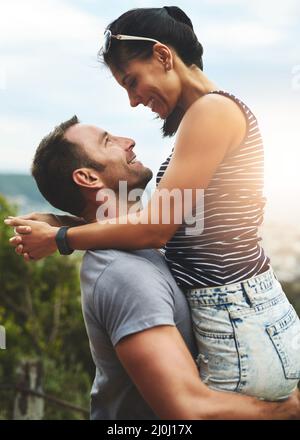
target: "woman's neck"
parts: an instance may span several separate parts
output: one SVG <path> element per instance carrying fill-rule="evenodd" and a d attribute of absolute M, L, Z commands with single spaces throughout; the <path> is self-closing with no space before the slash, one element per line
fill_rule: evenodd
<path fill-rule="evenodd" d="M 188 67 L 184 66 L 182 70 L 181 75 L 182 93 L 178 102 L 178 106 L 185 111 L 199 98 L 214 90 L 219 90 L 216 84 L 209 80 L 199 68 L 195 66 Z"/>

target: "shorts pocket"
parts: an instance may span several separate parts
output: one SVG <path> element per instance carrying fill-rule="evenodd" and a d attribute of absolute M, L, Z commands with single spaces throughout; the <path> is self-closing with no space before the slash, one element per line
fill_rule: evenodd
<path fill-rule="evenodd" d="M 211 333 L 195 328 L 195 334 L 199 351 L 199 356 L 197 361 L 201 378 L 205 384 L 214 389 L 229 391 L 233 392 L 237 390 L 240 382 L 240 361 L 235 339 L 233 334 L 219 333 Z"/>
<path fill-rule="evenodd" d="M 280 358 L 286 379 L 300 379 L 300 321 L 292 305 L 290 305 L 289 310 L 282 318 L 271 325 L 266 326 L 266 330 Z"/>

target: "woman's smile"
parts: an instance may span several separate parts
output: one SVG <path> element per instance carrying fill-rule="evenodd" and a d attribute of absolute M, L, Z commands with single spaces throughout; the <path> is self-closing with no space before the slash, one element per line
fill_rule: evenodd
<path fill-rule="evenodd" d="M 157 113 L 160 117 L 160 118 L 164 119 L 166 114 L 162 113 L 162 108 L 164 105 L 164 103 L 158 98 L 153 98 L 152 96 L 148 102 L 146 106 L 146 107 L 150 108 L 153 113 Z"/>

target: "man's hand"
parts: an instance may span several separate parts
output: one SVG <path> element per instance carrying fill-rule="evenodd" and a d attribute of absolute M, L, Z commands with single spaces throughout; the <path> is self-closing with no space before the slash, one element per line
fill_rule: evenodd
<path fill-rule="evenodd" d="M 23 254 L 25 260 L 27 261 L 40 259 L 48 256 L 54 253 L 57 249 L 55 238 L 59 228 L 50 225 L 44 222 L 31 220 L 26 220 L 20 217 L 12 217 L 5 220 L 5 224 L 14 227 L 16 235 L 10 239 L 10 244 L 15 247 L 18 254 Z"/>
<path fill-rule="evenodd" d="M 279 419 L 281 419 L 300 420 L 300 392 L 297 388 L 289 397 L 289 398 L 282 402 L 278 402 L 277 404 L 277 408 L 274 409 L 274 418 Z"/>

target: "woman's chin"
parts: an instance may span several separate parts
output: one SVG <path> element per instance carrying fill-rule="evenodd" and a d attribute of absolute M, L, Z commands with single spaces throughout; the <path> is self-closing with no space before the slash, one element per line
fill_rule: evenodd
<path fill-rule="evenodd" d="M 167 110 L 169 111 L 164 111 L 162 115 L 160 116 L 162 120 L 166 120 L 172 113 L 172 110 Z"/>
<path fill-rule="evenodd" d="M 166 119 L 168 115 L 167 116 L 166 112 L 155 112 L 155 118 L 158 119 L 164 120 Z"/>
<path fill-rule="evenodd" d="M 155 113 L 156 113 L 157 117 L 163 120 L 164 120 L 168 117 L 171 112 L 165 105 L 163 106 L 161 105 L 157 107 L 159 108 L 154 109 Z"/>
<path fill-rule="evenodd" d="M 163 120 L 167 119 L 167 117 L 173 112 L 168 109 L 164 108 L 165 109 L 160 109 L 157 113 L 158 117 Z"/>

